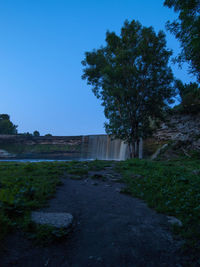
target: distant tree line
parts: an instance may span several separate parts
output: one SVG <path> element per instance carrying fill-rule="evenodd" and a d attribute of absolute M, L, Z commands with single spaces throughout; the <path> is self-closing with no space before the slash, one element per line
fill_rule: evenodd
<path fill-rule="evenodd" d="M 39 131 L 36 130 L 32 133 L 27 132 L 25 133 L 18 133 L 17 128 L 18 126 L 13 124 L 10 119 L 10 116 L 7 114 L 0 114 L 0 134 L 10 135 L 14 135 L 18 134 L 26 136 L 33 136 L 37 137 L 41 135 L 40 134 Z M 47 134 L 44 136 L 52 136 L 51 134 Z"/>
<path fill-rule="evenodd" d="M 19 126 L 14 125 L 10 120 L 10 116 L 7 114 L 0 114 L 0 134 L 17 134 L 17 127 Z"/>
<path fill-rule="evenodd" d="M 32 133 L 26 132 L 28 133 L 22 133 L 22 135 L 29 136 L 39 137 L 40 135 L 39 131 L 35 130 L 37 131 L 35 131 Z M 47 134 L 46 134 L 43 136 L 49 137 L 53 135 L 49 133 Z"/>

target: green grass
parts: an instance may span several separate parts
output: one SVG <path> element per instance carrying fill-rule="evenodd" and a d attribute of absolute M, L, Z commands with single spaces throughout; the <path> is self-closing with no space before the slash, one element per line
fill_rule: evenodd
<path fill-rule="evenodd" d="M 115 164 L 115 163 L 111 161 L 95 160 L 93 161 L 82 161 L 84 162 L 76 161 L 72 161 L 69 163 L 68 164 L 68 169 L 66 170 L 68 174 L 74 175 L 78 175 L 82 177 L 86 176 L 87 175 L 89 171 L 98 171 L 102 170 L 106 167 L 109 167 Z"/>
<path fill-rule="evenodd" d="M 32 240 L 35 245 L 44 246 L 48 245 L 53 242 L 57 241 L 61 242 L 60 241 L 66 237 L 71 230 L 71 229 L 60 228 L 56 228 L 50 225 L 42 225 L 36 224 L 31 222 L 31 223 L 28 224 L 25 229 L 27 233 L 26 235 L 28 239 Z"/>
<path fill-rule="evenodd" d="M 123 179 L 127 186 L 124 192 L 145 200 L 149 206 L 161 213 L 174 216 L 183 222 L 183 226 L 174 228 L 175 232 L 181 236 L 186 240 L 185 246 L 191 253 L 191 255 L 197 255 L 200 251 L 200 162 L 198 154 L 193 154 L 193 158 L 182 158 L 165 161 L 133 160 L 129 160 L 122 162 L 116 162 L 100 161 L 80 162 L 76 161 L 66 162 L 22 163 L 0 163 L 0 241 L 10 231 L 19 228 L 30 233 L 33 231 L 36 240 L 43 239 L 47 236 L 51 239 L 53 237 L 48 234 L 55 231 L 47 227 L 45 232 L 43 228 L 34 226 L 30 223 L 30 211 L 46 205 L 48 199 L 54 195 L 56 188 L 61 182 L 60 178 L 64 176 L 68 177 L 73 176 L 79 179 L 86 176 L 89 171 L 98 171 L 111 166 L 116 169 L 117 172 L 121 172 Z M 63 234 L 56 232 L 58 237 Z"/>
<path fill-rule="evenodd" d="M 43 239 L 43 235 L 40 227 L 33 226 L 30 219 L 30 215 L 31 211 L 42 207 L 46 204 L 48 199 L 54 195 L 57 186 L 62 184 L 60 178 L 63 176 L 73 176 L 73 179 L 81 179 L 87 175 L 89 170 L 97 170 L 102 169 L 107 166 L 109 166 L 109 163 L 105 161 L 81 162 L 77 161 L 72 161 L 70 162 L 50 162 L 30 163 L 0 162 L 0 239 L 1 241 L 9 231 L 19 229 L 29 232 L 29 236 L 34 236 L 36 240 Z M 54 229 L 55 234 L 53 236 L 57 238 L 60 234 Z M 48 227 L 44 235 L 49 235 L 50 228 Z M 53 239 L 51 235 L 49 239 Z"/>
<path fill-rule="evenodd" d="M 200 253 L 200 173 L 200 160 L 197 158 L 182 158 L 175 160 L 171 160 L 163 162 L 156 161 L 140 160 L 134 159 L 121 162 L 117 165 L 117 170 L 122 173 L 124 181 L 127 185 L 125 193 L 130 193 L 134 196 L 145 200 L 149 206 L 153 208 L 159 212 L 174 216 L 182 221 L 183 225 L 182 227 L 176 227 L 176 233 L 180 234 L 186 241 L 185 248 L 188 249 L 196 254 Z"/>
<path fill-rule="evenodd" d="M 52 163 L 45 162 L 41 163 L 0 163 L 0 235 L 0 240 L 3 239 L 10 230 L 14 230 L 18 228 L 23 229 L 28 229 L 30 222 L 30 214 L 31 210 L 37 209 L 45 205 L 47 200 L 53 196 L 56 190 L 57 186 L 62 184 L 60 179 L 69 167 L 69 163 Z"/>
<path fill-rule="evenodd" d="M 99 171 L 105 169 L 103 168 L 114 166 L 116 162 L 112 161 L 98 160 L 93 160 L 95 161 L 90 161 L 87 163 L 88 165 L 89 170 L 92 171 Z"/>

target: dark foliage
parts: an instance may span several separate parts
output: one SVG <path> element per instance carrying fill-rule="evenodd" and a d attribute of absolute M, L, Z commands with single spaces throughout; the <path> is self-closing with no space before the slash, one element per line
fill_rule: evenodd
<path fill-rule="evenodd" d="M 94 94 L 101 99 L 104 110 L 108 123 L 105 124 L 106 132 L 116 138 L 122 139 L 129 144 L 132 156 L 137 156 L 134 150 L 135 143 L 138 144 L 140 137 L 146 137 L 152 134 L 152 130 L 150 121 L 163 117 L 163 111 L 168 108 L 168 103 L 171 103 L 174 92 L 172 84 L 173 78 L 171 69 L 168 65 L 168 60 L 172 53 L 166 47 L 165 35 L 161 30 L 157 35 L 152 27 L 143 27 L 140 23 L 133 20 L 132 22 L 126 21 L 122 27 L 120 37 L 113 32 L 107 32 L 106 37 L 106 46 L 91 52 L 86 52 L 84 61 L 82 62 L 84 69 L 83 79 L 87 79 L 88 84 L 92 85 Z"/>
<path fill-rule="evenodd" d="M 200 0 L 165 0 L 164 5 L 174 9 L 174 11 L 178 13 L 178 19 L 170 23 L 168 20 L 167 24 L 167 28 L 176 36 L 176 38 L 180 41 L 182 50 L 177 59 L 180 63 L 185 61 L 190 64 L 190 72 L 196 75 L 199 82 L 200 82 Z"/>
<path fill-rule="evenodd" d="M 10 116 L 7 114 L 0 114 L 0 134 L 17 134 L 17 126 L 13 124 L 10 120 Z"/>

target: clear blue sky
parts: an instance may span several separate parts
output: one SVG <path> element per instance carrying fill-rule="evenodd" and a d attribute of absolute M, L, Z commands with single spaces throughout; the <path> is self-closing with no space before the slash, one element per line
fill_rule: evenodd
<path fill-rule="evenodd" d="M 163 6 L 164 0 L 156 0 L 152 1 L 146 0 L 103 0 L 99 1 L 89 0 L 5 0 L 0 0 L 0 88 L 1 92 L 0 103 L 0 113 L 10 114 L 12 120 L 18 127 L 19 132 L 32 132 L 37 129 L 42 134 L 51 133 L 55 135 L 75 135 L 104 133 L 103 125 L 105 120 L 102 106 L 92 93 L 86 82 L 81 80 L 82 70 L 81 62 L 84 57 L 84 52 L 97 48 L 104 44 L 106 30 L 119 32 L 125 20 L 138 20 L 145 26 L 153 26 L 156 31 L 165 29 L 165 24 L 168 19 L 172 19 L 176 16 L 173 11 Z M 173 49 L 176 55 L 180 45 L 171 34 L 167 33 L 167 39 L 168 47 Z M 173 66 L 175 76 L 186 82 L 191 80 L 185 69 L 180 70 Z"/>

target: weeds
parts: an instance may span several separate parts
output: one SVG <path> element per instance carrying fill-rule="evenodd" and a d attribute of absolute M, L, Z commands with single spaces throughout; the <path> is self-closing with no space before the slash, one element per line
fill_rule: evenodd
<path fill-rule="evenodd" d="M 47 200 L 54 195 L 57 186 L 61 184 L 60 178 L 67 166 L 66 164 L 60 163 L 23 163 L 19 164 L 13 163 L 1 163 L 0 166 L 0 233 L 0 239 L 3 239 L 8 232 L 12 229 L 20 228 L 21 229 L 26 230 L 27 226 L 30 222 L 30 214 L 31 210 L 39 208 L 45 205 Z"/>
<path fill-rule="evenodd" d="M 79 161 L 66 162 L 20 163 L 0 163 L 0 239 L 4 238 L 8 231 L 19 228 L 29 232 L 30 236 L 36 240 L 49 240 L 56 239 L 65 235 L 62 231 L 60 232 L 48 226 L 33 226 L 30 220 L 30 212 L 45 205 L 46 201 L 54 195 L 57 186 L 61 184 L 60 178 L 66 174 L 70 175 L 76 179 L 81 179 L 87 175 L 89 171 L 97 171 L 105 169 L 107 167 L 114 167 L 117 173 L 121 173 L 124 181 L 127 187 L 121 191 L 123 192 L 145 200 L 149 206 L 155 209 L 159 212 L 176 217 L 182 222 L 183 226 L 174 228 L 174 231 L 183 237 L 186 241 L 186 246 L 192 254 L 200 253 L 200 229 L 199 225 L 200 217 L 200 161 L 198 155 L 194 154 L 191 158 L 182 158 L 165 161 L 129 160 L 122 162 L 93 161 L 89 162 L 77 162 Z M 94 176 L 93 179 L 102 179 L 102 176 Z"/>
<path fill-rule="evenodd" d="M 144 199 L 148 204 L 151 207 L 155 209 L 159 212 L 174 216 L 183 222 L 183 226 L 176 229 L 176 233 L 182 236 L 186 241 L 186 245 L 193 253 L 200 253 L 200 229 L 199 225 L 200 217 L 200 160 L 197 158 L 180 158 L 178 159 L 161 162 L 134 159 L 119 163 L 116 168 L 122 173 L 124 181 L 127 185 L 125 193 L 130 192 L 133 196 Z"/>

